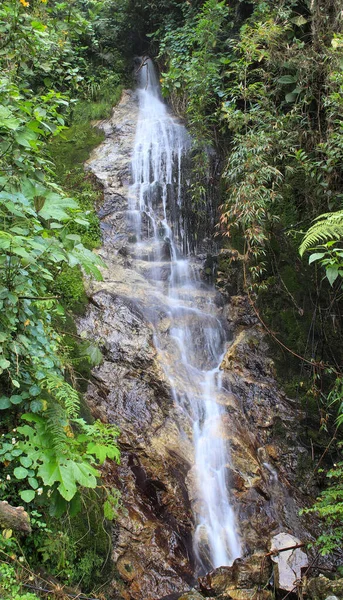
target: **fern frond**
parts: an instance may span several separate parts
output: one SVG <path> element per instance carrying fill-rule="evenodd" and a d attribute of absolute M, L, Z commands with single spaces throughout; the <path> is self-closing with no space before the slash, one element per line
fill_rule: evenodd
<path fill-rule="evenodd" d="M 66 420 L 66 416 L 62 406 L 58 404 L 50 404 L 47 409 L 45 413 L 46 417 L 46 425 L 48 433 L 51 435 L 51 440 L 52 446 L 57 453 L 60 454 L 64 453 L 66 447 L 67 441 L 67 437 L 66 430 L 68 426 L 68 422 Z"/>
<path fill-rule="evenodd" d="M 337 211 L 333 213 L 325 213 L 316 218 L 316 222 L 309 228 L 304 237 L 299 249 L 300 255 L 302 256 L 306 250 L 326 241 L 335 239 L 339 240 L 343 239 L 343 210 L 341 211 Z"/>
<path fill-rule="evenodd" d="M 54 374 L 49 374 L 45 380 L 45 385 L 49 392 L 66 411 L 66 417 L 69 419 L 74 419 L 78 416 L 80 408 L 79 393 L 63 379 L 59 376 Z"/>

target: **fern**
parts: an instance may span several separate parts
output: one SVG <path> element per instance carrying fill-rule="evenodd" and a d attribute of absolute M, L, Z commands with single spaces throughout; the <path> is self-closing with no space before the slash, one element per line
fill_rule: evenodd
<path fill-rule="evenodd" d="M 343 239 L 343 210 L 331 213 L 325 213 L 316 218 L 315 222 L 307 231 L 301 244 L 299 250 L 301 256 L 310 248 L 326 241 L 334 239 L 339 240 Z"/>
<path fill-rule="evenodd" d="M 62 407 L 58 404 L 50 404 L 45 412 L 46 418 L 46 426 L 47 430 L 51 437 L 51 443 L 53 448 L 57 454 L 64 454 L 66 450 L 67 444 L 67 436 L 66 432 L 68 428 L 68 423 L 65 417 L 65 412 Z"/>
<path fill-rule="evenodd" d="M 80 404 L 78 392 L 71 387 L 67 382 L 57 375 L 53 374 L 49 374 L 45 379 L 44 384 L 48 391 L 65 410 L 67 419 L 76 419 L 79 413 L 80 408 Z"/>

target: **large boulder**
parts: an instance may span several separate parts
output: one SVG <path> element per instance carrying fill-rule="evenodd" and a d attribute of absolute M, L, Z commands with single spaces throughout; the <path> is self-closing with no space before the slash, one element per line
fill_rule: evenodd
<path fill-rule="evenodd" d="M 271 549 L 272 554 L 271 559 L 275 563 L 274 570 L 275 585 L 277 589 L 292 591 L 296 590 L 300 583 L 304 571 L 308 566 L 308 559 L 307 555 L 302 549 L 298 547 L 301 543 L 299 539 L 288 533 L 282 532 L 272 538 Z"/>

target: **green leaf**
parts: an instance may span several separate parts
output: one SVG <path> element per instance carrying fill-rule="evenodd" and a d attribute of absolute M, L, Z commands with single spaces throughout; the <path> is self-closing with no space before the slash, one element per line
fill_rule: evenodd
<path fill-rule="evenodd" d="M 306 24 L 308 22 L 306 18 L 305 18 L 301 15 L 297 15 L 297 16 L 290 19 L 290 21 L 298 26 L 299 26 Z"/>
<path fill-rule="evenodd" d="M 322 253 L 315 253 L 310 255 L 309 260 L 309 264 L 311 264 L 315 261 L 319 260 L 325 256 L 325 252 L 320 252 Z"/>
<path fill-rule="evenodd" d="M 24 490 L 19 493 L 19 494 L 22 500 L 27 503 L 32 501 L 35 496 L 35 491 L 33 490 Z"/>
<path fill-rule="evenodd" d="M 23 397 L 20 395 L 13 395 L 10 397 L 10 401 L 11 403 L 16 405 L 21 403 L 23 401 Z"/>
<path fill-rule="evenodd" d="M 99 442 L 89 442 L 87 445 L 87 452 L 94 455 L 98 459 L 101 465 L 107 458 L 111 459 L 115 459 L 119 463 L 120 453 L 118 447 L 114 444 L 102 444 Z"/>
<path fill-rule="evenodd" d="M 38 413 L 42 411 L 44 406 L 43 402 L 40 400 L 33 400 L 30 404 L 30 410 L 34 413 Z"/>
<path fill-rule="evenodd" d="M 14 476 L 18 479 L 20 480 L 26 478 L 28 474 L 28 472 L 26 468 L 22 467 L 16 467 L 13 472 Z"/>
<path fill-rule="evenodd" d="M 10 407 L 11 405 L 10 399 L 8 397 L 4 396 L 3 395 L 0 399 L 0 410 L 4 410 Z"/>
<path fill-rule="evenodd" d="M 291 92 L 285 95 L 285 101 L 288 103 L 292 103 L 296 101 L 297 96 L 298 95 L 293 92 Z"/>
<path fill-rule="evenodd" d="M 32 465 L 32 459 L 28 456 L 21 456 L 19 460 L 21 464 L 23 467 L 28 468 Z"/>
<path fill-rule="evenodd" d="M 110 521 L 114 519 L 116 515 L 116 510 L 115 512 L 114 508 L 111 503 L 107 500 L 106 499 L 103 506 L 104 516 L 107 520 L 111 520 Z"/>
<path fill-rule="evenodd" d="M 339 268 L 331 266 L 333 267 L 328 267 L 326 270 L 326 276 L 329 281 L 330 285 L 332 286 L 338 276 L 338 269 Z"/>
<path fill-rule="evenodd" d="M 291 75 L 285 75 L 283 76 L 282 76 L 277 80 L 279 84 L 285 85 L 292 84 L 297 82 L 297 78 Z"/>
<path fill-rule="evenodd" d="M 28 480 L 29 485 L 34 489 L 37 489 L 39 484 L 38 483 L 37 479 L 33 477 L 29 477 Z"/>
<path fill-rule="evenodd" d="M 96 366 L 100 365 L 103 359 L 103 356 L 101 352 L 97 346 L 90 344 L 86 346 L 85 353 L 89 358 L 89 360 L 92 366 Z"/>
<path fill-rule="evenodd" d="M 27 129 L 23 130 L 25 131 L 19 131 L 15 133 L 15 138 L 18 144 L 26 148 L 30 148 L 30 150 L 32 146 L 32 142 L 33 142 L 37 140 L 37 134 L 31 130 Z"/>
<path fill-rule="evenodd" d="M 41 388 L 39 386 L 35 385 L 34 385 L 29 388 L 29 394 L 32 396 L 38 396 L 41 392 Z"/>
<path fill-rule="evenodd" d="M 70 219 L 70 215 L 66 211 L 66 209 L 73 209 L 78 208 L 77 202 L 71 198 L 65 198 L 53 192 L 47 194 L 44 204 L 42 208 L 39 212 L 39 215 L 46 220 L 53 219 L 57 221 L 64 221 Z"/>
<path fill-rule="evenodd" d="M 6 369 L 10 366 L 10 362 L 6 359 L 0 359 L 0 368 L 2 369 Z"/>

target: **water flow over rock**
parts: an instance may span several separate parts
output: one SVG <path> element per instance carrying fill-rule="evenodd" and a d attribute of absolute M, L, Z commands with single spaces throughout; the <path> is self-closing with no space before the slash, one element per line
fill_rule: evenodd
<path fill-rule="evenodd" d="M 226 393 L 219 368 L 224 354 L 227 334 L 214 301 L 215 292 L 200 281 L 195 267 L 187 256 L 187 233 L 184 229 L 182 219 L 182 162 L 190 147 L 190 140 L 185 128 L 169 115 L 167 108 L 160 98 L 158 82 L 152 63 L 148 58 L 139 69 L 139 111 L 132 165 L 133 181 L 129 191 L 129 208 L 128 213 L 134 247 L 131 252 L 140 263 L 145 276 L 154 285 L 160 301 L 144 305 L 154 326 L 154 341 L 165 373 L 170 383 L 174 400 L 180 415 L 184 435 L 191 434 L 194 447 L 194 469 L 191 475 L 195 480 L 197 493 L 193 503 L 196 526 L 194 537 L 194 549 L 200 571 L 231 564 L 242 552 L 229 496 L 227 473 L 231 454 L 223 430 L 224 404 L 222 398 Z M 167 324 L 162 331 L 159 325 L 161 309 Z"/>
<path fill-rule="evenodd" d="M 303 517 L 299 517 L 299 510 L 308 505 L 311 457 L 300 441 L 305 416 L 277 386 L 266 338 L 241 290 L 240 260 L 231 261 L 227 298 L 200 283 L 204 257 L 188 256 L 189 231 L 184 223 L 188 214 L 184 204 L 190 141 L 183 127 L 169 115 L 159 96 L 157 80 L 150 91 L 142 69 L 140 91 L 125 91 L 110 120 L 100 123 L 106 139 L 93 153 L 87 165 L 104 187 L 104 202 L 99 212 L 104 242 L 99 252 L 108 267 L 103 270 L 103 281 L 88 281 L 89 304 L 85 315 L 78 320 L 79 333 L 97 342 L 105 359 L 93 370 L 86 397 L 93 416 L 120 426 L 121 465 L 106 462 L 102 470 L 107 484 L 119 487 L 124 510 L 120 511 L 113 530 L 113 560 L 117 571 L 107 598 L 127 600 L 154 600 L 167 597 L 174 598 L 195 585 L 195 552 L 200 572 L 232 559 L 239 550 L 228 499 L 233 501 L 246 556 L 230 566 L 216 568 L 210 575 L 215 591 L 206 594 L 237 598 L 255 597 L 255 567 L 262 556 L 270 551 L 270 539 L 281 532 L 291 533 L 303 541 L 314 539 Z M 141 128 L 148 130 L 150 142 L 163 141 L 153 159 L 161 181 L 154 174 L 151 161 L 147 179 L 143 179 L 142 149 L 139 139 Z M 142 124 L 142 102 L 148 101 L 152 92 L 155 104 L 155 118 Z M 236 569 L 249 564 L 254 575 L 242 578 Z M 225 350 L 225 341 L 232 338 L 218 370 L 220 359 Z M 166 155 L 171 158 L 170 170 L 166 168 Z M 229 472 L 229 493 L 225 488 Z M 224 440 L 230 440 L 230 451 Z"/>

